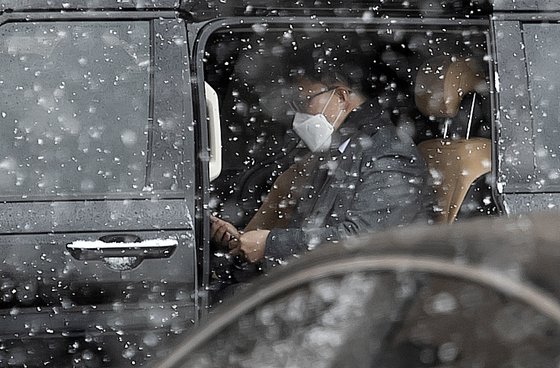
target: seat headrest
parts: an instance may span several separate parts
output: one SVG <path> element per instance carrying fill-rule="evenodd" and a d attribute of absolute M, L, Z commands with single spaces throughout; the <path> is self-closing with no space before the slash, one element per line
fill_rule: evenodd
<path fill-rule="evenodd" d="M 484 74 L 476 61 L 471 58 L 464 59 L 447 56 L 433 58 L 427 61 L 420 69 L 416 77 L 415 92 L 415 102 L 417 107 L 422 114 L 439 118 L 450 118 L 455 117 L 458 112 L 462 99 L 467 94 L 475 91 L 482 94 L 487 88 Z"/>

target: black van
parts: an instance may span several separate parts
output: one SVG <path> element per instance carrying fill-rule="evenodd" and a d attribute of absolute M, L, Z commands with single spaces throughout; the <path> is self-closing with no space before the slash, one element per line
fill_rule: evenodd
<path fill-rule="evenodd" d="M 327 36 L 331 42 L 375 63 L 377 74 L 370 78 L 379 100 L 401 132 L 412 136 L 423 149 L 435 175 L 434 185 L 446 208 L 440 209 L 446 223 L 475 215 L 515 214 L 535 210 L 554 210 L 559 203 L 560 165 L 557 124 L 558 108 L 557 38 L 560 34 L 560 4 L 553 0 L 280 1 L 78 0 L 1 0 L 0 5 L 0 205 L 1 308 L 0 365 L 34 365 L 52 362 L 55 366 L 110 366 L 137 365 L 161 353 L 167 337 L 186 331 L 207 313 L 214 282 L 224 277 L 213 268 L 221 262 L 209 243 L 209 215 L 213 212 L 243 228 L 275 181 L 301 148 L 290 129 L 291 119 L 281 75 L 281 56 L 290 49 Z M 449 145 L 466 165 L 476 161 L 477 173 L 466 182 L 438 177 L 444 169 L 434 153 Z M 437 107 L 450 95 L 457 96 L 451 113 Z M 469 74 L 477 83 L 454 85 L 453 80 Z M 462 187 L 460 199 L 448 197 L 455 187 Z"/>

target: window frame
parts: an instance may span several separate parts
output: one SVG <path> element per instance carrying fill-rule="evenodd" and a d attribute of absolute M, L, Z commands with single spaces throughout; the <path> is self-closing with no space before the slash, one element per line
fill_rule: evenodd
<path fill-rule="evenodd" d="M 541 184 L 542 175 L 537 164 L 535 136 L 537 136 L 535 116 L 531 100 L 530 89 L 529 70 L 525 44 L 526 39 L 523 27 L 526 24 L 553 24 L 560 19 L 560 15 L 542 13 L 536 14 L 524 13 L 522 14 L 498 14 L 493 21 L 494 47 L 496 70 L 495 87 L 497 98 L 496 122 L 495 126 L 497 141 L 496 147 L 497 185 L 499 195 L 523 194 L 560 193 L 560 182 L 553 184 Z M 509 162 L 508 158 L 516 157 L 516 164 Z M 515 93 L 519 88 L 528 93 L 521 94 Z"/>
<path fill-rule="evenodd" d="M 200 122 L 207 121 L 204 88 L 205 77 L 204 72 L 204 53 L 211 36 L 218 30 L 231 28 L 244 27 L 250 31 L 253 24 L 260 24 L 264 23 L 273 27 L 287 29 L 291 26 L 298 28 L 309 26 L 320 28 L 326 25 L 335 25 L 348 32 L 361 27 L 379 27 L 383 26 L 390 30 L 399 27 L 403 29 L 424 31 L 430 28 L 439 29 L 443 27 L 461 32 L 466 27 L 475 27 L 485 35 L 488 51 L 490 53 L 491 38 L 490 33 L 490 23 L 488 19 L 462 19 L 458 21 L 454 18 L 410 18 L 403 16 L 388 16 L 366 19 L 362 17 L 338 17 L 334 16 L 324 17 L 300 16 L 253 17 L 249 16 L 221 18 L 189 24 L 188 28 L 189 40 L 191 47 L 192 67 L 196 79 L 193 84 L 194 107 Z M 208 285 L 210 272 L 210 258 L 209 209 L 210 195 L 207 190 L 203 190 L 197 201 L 197 208 L 203 208 L 205 213 L 197 228 L 197 233 L 201 242 L 203 279 L 201 284 Z M 207 124 L 200 124 L 197 130 L 197 152 L 209 152 Z M 207 163 L 199 167 L 201 171 L 202 188 L 209 188 L 208 167 Z M 494 73 L 493 64 L 488 62 L 490 86 L 494 86 L 493 77 Z M 494 127 L 494 100 L 491 95 L 490 101 L 491 107 L 491 123 Z M 493 198 L 495 198 L 496 187 L 492 186 Z M 492 140 L 495 141 L 494 130 L 492 128 Z"/>

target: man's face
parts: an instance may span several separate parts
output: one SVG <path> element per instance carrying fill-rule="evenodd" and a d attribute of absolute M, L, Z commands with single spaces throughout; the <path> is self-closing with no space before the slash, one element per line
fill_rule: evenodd
<path fill-rule="evenodd" d="M 313 115 L 320 114 L 324 114 L 328 121 L 333 125 L 336 121 L 335 130 L 341 122 L 340 116 L 341 114 L 341 110 L 339 97 L 337 93 L 337 88 L 328 87 L 323 84 L 305 79 L 301 79 L 297 84 L 297 87 L 299 95 L 299 100 L 297 103 L 298 111 L 301 112 Z"/>

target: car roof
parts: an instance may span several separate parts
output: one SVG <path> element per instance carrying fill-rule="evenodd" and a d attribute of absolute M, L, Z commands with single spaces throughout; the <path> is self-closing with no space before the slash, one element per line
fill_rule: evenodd
<path fill-rule="evenodd" d="M 181 0 L 0 0 L 0 12 L 8 11 L 81 10 L 168 10 L 173 9 L 187 12 L 191 14 L 195 20 L 209 19 L 219 17 L 257 15 L 261 16 L 270 15 L 309 15 L 310 12 L 317 15 L 354 16 L 369 12 L 376 14 L 388 13 L 398 15 L 413 16 L 417 15 L 448 16 L 452 15 L 474 17 L 481 16 L 491 11 L 489 3 L 484 2 L 480 5 L 469 0 L 459 0 L 450 5 L 443 6 L 439 1 L 429 0 L 409 0 L 404 7 L 402 1 L 390 0 L 341 0 L 326 2 L 311 2 L 305 3 L 298 0 L 245 0 L 223 1 Z"/>
<path fill-rule="evenodd" d="M 539 2 L 532 0 L 500 0 L 476 2 L 469 0 L 458 0 L 452 3 L 444 3 L 433 0 L 410 0 L 404 3 L 399 0 L 335 0 L 327 2 L 310 2 L 306 3 L 299 0 L 247 0 L 223 1 L 188 0 L 0 0 L 0 12 L 9 11 L 56 10 L 88 10 L 92 9 L 119 10 L 177 9 L 189 12 L 199 19 L 228 16 L 257 15 L 293 15 L 309 11 L 320 14 L 335 11 L 335 15 L 340 15 L 340 11 L 345 10 L 342 15 L 349 15 L 369 11 L 375 13 L 391 13 L 404 14 L 408 16 L 421 15 L 447 16 L 454 15 L 458 16 L 477 17 L 487 15 L 492 12 L 492 8 L 496 11 L 511 11 L 522 10 L 547 11 L 560 10 L 560 4 L 555 0 L 543 0 Z"/>
<path fill-rule="evenodd" d="M 328 16 L 361 16 L 367 12 L 374 16 L 384 14 L 399 16 L 424 16 L 428 15 L 437 17 L 442 16 L 463 16 L 471 18 L 491 14 L 491 4 L 487 2 L 474 2 L 470 0 L 460 0 L 443 3 L 438 0 L 411 0 L 404 2 L 400 0 L 342 0 L 320 1 L 282 0 L 252 0 L 218 1 L 211 2 L 205 1 L 195 1 L 181 0 L 181 9 L 190 12 L 195 19 L 230 16 L 242 16 L 253 15 L 264 16 L 268 15 L 281 16 L 309 15 Z"/>
<path fill-rule="evenodd" d="M 137 9 L 174 9 L 179 7 L 179 0 L 70 0 L 0 0 L 0 11 L 5 11 L 9 10 L 16 11 L 47 10 L 75 10 L 98 9 L 116 10 Z"/>

